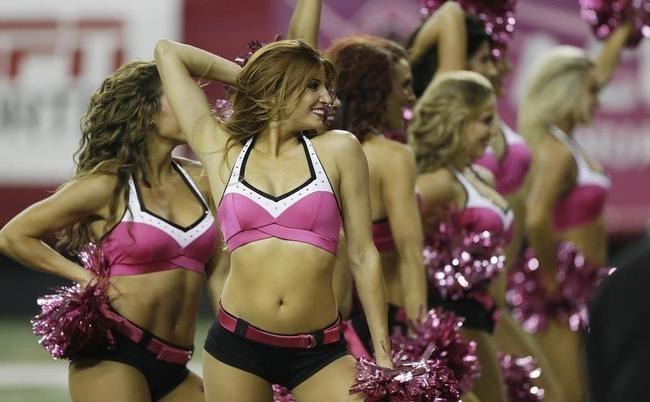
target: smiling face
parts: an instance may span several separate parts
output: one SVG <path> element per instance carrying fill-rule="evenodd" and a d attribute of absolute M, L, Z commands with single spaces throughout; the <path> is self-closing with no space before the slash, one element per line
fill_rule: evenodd
<path fill-rule="evenodd" d="M 324 69 L 322 67 L 319 72 L 306 81 L 306 86 L 295 107 L 291 112 L 285 122 L 289 126 L 291 130 L 299 131 L 308 130 L 322 130 L 333 100 L 329 90 L 326 86 L 326 78 Z"/>
<path fill-rule="evenodd" d="M 461 132 L 462 148 L 466 157 L 471 161 L 480 158 L 484 153 L 496 128 L 495 119 L 495 100 L 492 96 L 483 107 L 478 112 L 476 117 L 466 122 L 463 131 Z"/>
<path fill-rule="evenodd" d="M 394 66 L 393 80 L 391 93 L 386 101 L 386 128 L 391 131 L 396 131 L 404 129 L 404 121 L 403 114 L 405 109 L 413 105 L 415 101 L 415 96 L 412 87 L 412 79 L 410 65 L 406 59 L 400 59 Z"/>

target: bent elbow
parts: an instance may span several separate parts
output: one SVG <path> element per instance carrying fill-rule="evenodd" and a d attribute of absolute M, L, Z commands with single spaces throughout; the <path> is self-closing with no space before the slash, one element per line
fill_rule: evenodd
<path fill-rule="evenodd" d="M 156 44 L 154 50 L 154 56 L 156 60 L 158 60 L 168 52 L 172 42 L 166 39 L 159 39 Z"/>
<path fill-rule="evenodd" d="M 0 232 L 0 254 L 8 255 L 16 242 L 16 236 L 12 234 L 4 227 Z"/>

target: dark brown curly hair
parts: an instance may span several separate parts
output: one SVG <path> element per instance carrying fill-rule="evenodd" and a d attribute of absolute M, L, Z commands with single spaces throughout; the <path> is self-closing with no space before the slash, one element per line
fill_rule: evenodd
<path fill-rule="evenodd" d="M 87 108 L 81 119 L 81 138 L 79 147 L 75 154 L 76 173 L 64 186 L 72 181 L 95 175 L 108 175 L 116 177 L 117 183 L 113 191 L 114 197 L 110 205 L 110 215 L 106 225 L 116 220 L 116 211 L 120 197 L 128 201 L 128 177 L 136 176 L 148 184 L 147 172 L 148 164 L 148 132 L 151 128 L 153 117 L 160 109 L 163 90 L 157 68 L 153 62 L 135 61 L 124 65 L 105 79 L 100 88 L 93 93 Z M 58 232 L 58 242 L 57 247 L 69 253 L 76 253 L 88 242 L 97 240 L 90 228 L 90 221 L 80 221 Z"/>
<path fill-rule="evenodd" d="M 335 127 L 352 132 L 362 143 L 373 129 L 382 130 L 385 124 L 385 116 L 387 109 L 387 100 L 393 89 L 393 80 L 395 73 L 395 64 L 402 59 L 406 59 L 406 54 L 401 46 L 389 40 L 371 36 L 357 35 L 338 39 L 332 45 L 325 54 L 335 63 L 338 74 L 336 93 L 341 102 L 341 106 L 337 112 Z"/>

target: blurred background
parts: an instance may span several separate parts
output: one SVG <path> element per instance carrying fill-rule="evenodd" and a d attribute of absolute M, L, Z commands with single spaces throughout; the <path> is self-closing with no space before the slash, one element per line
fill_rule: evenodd
<path fill-rule="evenodd" d="M 91 93 L 111 71 L 125 61 L 135 59 L 152 59 L 156 39 L 163 37 L 190 43 L 231 59 L 246 52 L 248 41 L 271 42 L 277 34 L 285 35 L 295 0 L 111 0 L 2 0 L 0 4 L 0 227 L 23 209 L 54 191 L 72 172 L 72 156 L 79 139 L 79 120 Z M 601 107 L 593 125 L 578 132 L 579 142 L 606 166 L 613 179 L 613 186 L 606 212 L 610 236 L 610 254 L 613 265 L 640 264 L 650 256 L 650 244 L 646 232 L 650 216 L 650 40 L 645 40 L 638 48 L 627 50 L 614 78 L 601 97 Z M 63 281 L 21 267 L 0 256 L 0 402 L 42 402 L 67 401 L 66 380 L 66 362 L 55 362 L 41 349 L 31 331 L 29 320 L 39 310 L 35 299 Z M 503 119 L 516 128 L 516 114 L 529 68 L 536 59 L 556 44 L 573 44 L 594 52 L 599 46 L 586 23 L 580 19 L 578 0 L 519 0 L 515 36 L 508 56 L 514 67 L 507 81 L 507 91 L 499 106 Z M 325 49 L 334 38 L 360 32 L 389 37 L 399 41 L 409 35 L 422 21 L 417 0 L 323 0 L 320 46 Z M 198 372 L 203 340 L 213 313 L 205 300 L 196 341 L 197 352 L 191 364 Z M 213 83 L 205 89 L 213 100 L 222 95 L 223 87 Z"/>

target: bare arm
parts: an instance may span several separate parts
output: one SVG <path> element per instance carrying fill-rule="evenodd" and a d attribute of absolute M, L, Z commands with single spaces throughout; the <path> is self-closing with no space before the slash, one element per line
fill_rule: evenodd
<path fill-rule="evenodd" d="M 318 39 L 320 23 L 321 5 L 321 0 L 297 0 L 293 15 L 292 15 L 288 32 L 288 39 L 300 39 L 316 49 L 318 46 Z"/>
<path fill-rule="evenodd" d="M 348 319 L 352 308 L 353 299 L 352 282 L 352 278 L 349 266 L 347 255 L 346 241 L 345 237 L 342 233 L 339 237 L 339 243 L 337 251 L 337 256 L 333 276 L 333 287 L 339 310 L 343 319 Z"/>
<path fill-rule="evenodd" d="M 23 265 L 39 271 L 56 275 L 83 284 L 87 283 L 91 278 L 91 274 L 79 265 L 65 258 L 41 240 L 46 235 L 62 229 L 67 226 L 93 216 L 101 219 L 102 212 L 110 203 L 115 182 L 112 178 L 95 176 L 71 182 L 51 196 L 31 206 L 12 219 L 0 232 L 0 252 Z"/>
<path fill-rule="evenodd" d="M 390 353 L 391 349 L 387 327 L 387 307 L 383 274 L 380 267 L 379 255 L 372 240 L 371 227 L 372 223 L 368 185 L 369 181 L 369 175 L 367 162 L 360 144 L 352 134 L 328 133 L 333 138 L 331 150 L 337 154 L 337 164 L 340 175 L 340 193 L 349 264 L 366 317 L 372 338 L 377 362 L 383 366 L 391 366 Z"/>
<path fill-rule="evenodd" d="M 419 316 L 421 309 L 426 307 L 427 289 L 427 283 L 423 261 L 423 232 L 415 190 L 416 169 L 414 156 L 411 150 L 402 146 L 392 152 L 392 158 L 386 161 L 384 178 L 389 183 L 383 186 L 383 196 L 393 237 L 399 254 L 399 270 L 405 306 L 408 318 L 414 320 Z"/>
<path fill-rule="evenodd" d="M 555 289 L 555 277 L 557 262 L 555 244 L 551 223 L 554 207 L 566 188 L 574 163 L 571 154 L 562 144 L 547 136 L 542 138 L 536 146 L 531 173 L 531 186 L 526 201 L 526 218 L 525 227 L 527 238 L 539 261 L 548 289 Z"/>
<path fill-rule="evenodd" d="M 424 173 L 417 176 L 416 185 L 420 193 L 422 205 L 422 220 L 425 233 L 438 230 L 438 225 L 441 220 L 445 219 L 446 208 L 456 203 L 456 193 L 453 186 L 455 179 L 451 173 L 446 169 L 441 168 L 433 172 Z"/>
<path fill-rule="evenodd" d="M 599 54 L 594 61 L 594 69 L 598 86 L 601 88 L 609 81 L 619 63 L 622 50 L 629 37 L 632 30 L 630 23 L 625 23 L 616 29 L 616 31 L 607 38 Z"/>
<path fill-rule="evenodd" d="M 218 149 L 223 149 L 227 140 L 227 134 L 213 117 L 205 94 L 196 81 L 194 77 L 200 77 L 225 83 L 231 85 L 235 85 L 237 75 L 241 69 L 237 64 L 197 48 L 187 45 L 162 39 L 157 42 L 155 49 L 155 62 L 161 77 L 164 91 L 181 128 L 190 146 L 207 169 L 211 170 L 213 166 L 206 162 L 206 156 Z"/>
<path fill-rule="evenodd" d="M 409 62 L 413 63 L 417 61 L 433 46 L 437 44 L 438 48 L 438 67 L 435 74 L 448 71 L 462 70 L 466 68 L 467 62 L 466 50 L 467 46 L 467 35 L 465 23 L 465 15 L 463 10 L 459 4 L 453 1 L 447 1 L 425 22 L 416 36 L 413 45 L 409 51 Z"/>

